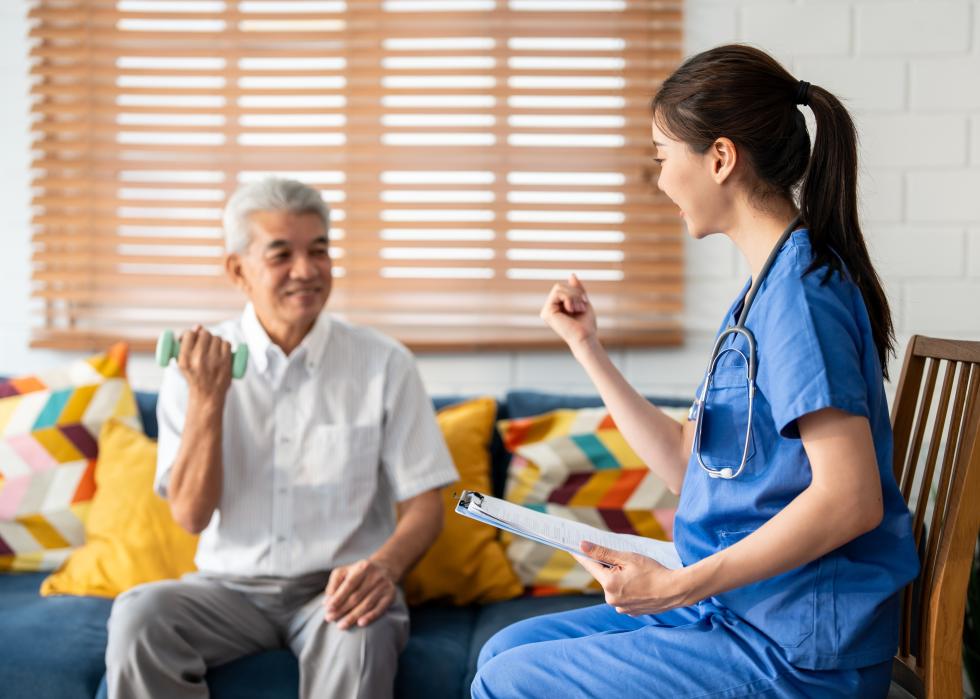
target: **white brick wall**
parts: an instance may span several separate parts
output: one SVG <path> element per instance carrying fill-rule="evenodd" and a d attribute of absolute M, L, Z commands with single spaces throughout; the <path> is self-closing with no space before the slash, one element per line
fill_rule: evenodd
<path fill-rule="evenodd" d="M 976 227 L 968 231 L 966 236 L 967 258 L 966 267 L 967 265 L 967 275 L 972 278 L 980 279 L 980 227 Z"/>
<path fill-rule="evenodd" d="M 943 59 L 923 59 L 912 62 L 910 68 L 910 108 L 917 112 L 973 112 L 980 111 L 980 56 Z"/>
<path fill-rule="evenodd" d="M 871 113 L 860 113 L 856 118 L 856 124 L 860 137 L 862 167 L 871 172 L 908 167 L 935 167 L 965 165 L 968 160 L 968 122 L 961 116 L 902 114 L 879 115 Z"/>
<path fill-rule="evenodd" d="M 918 169 L 908 173 L 907 178 L 908 189 L 906 203 L 907 219 L 914 222 L 959 222 L 966 223 L 980 221 L 980 167 L 934 170 Z"/>
<path fill-rule="evenodd" d="M 888 280 L 931 278 L 962 279 L 966 268 L 964 255 L 966 248 L 965 233 L 962 228 L 941 226 L 923 227 L 900 227 L 883 224 L 870 224 L 863 230 L 879 274 Z"/>
<path fill-rule="evenodd" d="M 783 60 L 796 56 L 837 56 L 849 54 L 851 45 L 851 11 L 849 5 L 842 3 L 816 3 L 802 4 L 742 2 L 739 40 L 763 47 L 770 53 Z"/>
<path fill-rule="evenodd" d="M 943 2 L 935 0 L 928 2 L 885 2 L 879 3 L 855 2 L 856 46 L 859 55 L 872 55 L 881 54 L 911 56 L 939 53 L 959 53 L 968 50 L 970 43 L 970 13 L 969 2 Z"/>
<path fill-rule="evenodd" d="M 687 0 L 685 18 L 685 44 L 688 55 L 732 40 L 752 43 L 774 54 L 797 76 L 837 93 L 853 112 L 861 137 L 861 212 L 869 244 L 893 307 L 901 348 L 913 332 L 980 339 L 980 0 Z M 8 301 L 0 320 L 0 373 L 31 371 L 63 359 L 59 354 L 27 351 L 29 178 L 25 131 L 27 123 L 26 0 L 0 2 L 0 122 L 0 172 L 5 186 L 0 190 L 0 297 Z M 726 238 L 687 242 L 686 345 L 677 349 L 615 352 L 614 359 L 632 382 L 644 392 L 690 395 L 697 383 L 721 316 L 746 278 L 744 262 Z M 420 367 L 430 392 L 501 393 L 512 386 L 568 392 L 590 391 L 587 378 L 565 352 L 508 352 L 420 356 Z M 130 371 L 137 386 L 155 387 L 160 375 L 147 357 L 137 357 Z M 896 379 L 901 357 L 891 367 Z"/>
<path fill-rule="evenodd" d="M 972 117 L 971 122 L 970 141 L 972 148 L 971 160 L 970 161 L 972 166 L 980 166 L 980 115 Z"/>

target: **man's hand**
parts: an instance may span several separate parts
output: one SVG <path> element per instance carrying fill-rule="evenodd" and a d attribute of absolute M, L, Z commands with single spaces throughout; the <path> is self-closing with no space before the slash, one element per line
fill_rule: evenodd
<path fill-rule="evenodd" d="M 325 591 L 325 619 L 330 622 L 337 622 L 340 629 L 346 630 L 355 624 L 360 627 L 367 626 L 384 614 L 396 597 L 396 582 L 394 574 L 380 563 L 367 559 L 363 559 L 352 564 L 334 569 L 331 573 Z"/>
<path fill-rule="evenodd" d="M 205 399 L 222 399 L 230 386 L 231 378 L 231 346 L 227 341 L 213 335 L 199 325 L 183 333 L 180 339 L 180 352 L 178 358 L 178 365 L 188 385 L 189 393 L 193 396 Z"/>
<path fill-rule="evenodd" d="M 615 607 L 617 612 L 633 616 L 658 613 L 689 604 L 686 590 L 677 571 L 668 569 L 649 557 L 638 554 L 611 550 L 583 541 L 580 549 L 589 556 L 574 555 L 581 565 L 602 585 L 607 603 Z M 611 569 L 601 565 L 598 560 L 611 564 Z"/>

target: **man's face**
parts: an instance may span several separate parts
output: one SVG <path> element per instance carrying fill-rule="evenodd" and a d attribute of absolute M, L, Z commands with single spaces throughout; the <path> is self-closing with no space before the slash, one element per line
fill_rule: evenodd
<path fill-rule="evenodd" d="M 325 226 L 316 213 L 296 214 L 279 211 L 258 211 L 249 216 L 251 239 L 247 249 L 242 253 L 228 255 L 227 269 L 234 282 L 246 292 L 265 328 L 279 332 L 288 329 L 306 332 L 324 307 L 332 287 L 331 263 Z"/>

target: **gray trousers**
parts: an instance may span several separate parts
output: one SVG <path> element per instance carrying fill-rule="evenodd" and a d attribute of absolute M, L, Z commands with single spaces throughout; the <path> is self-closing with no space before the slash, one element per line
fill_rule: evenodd
<path fill-rule="evenodd" d="M 179 580 L 150 583 L 133 588 L 117 598 L 111 611 L 106 656 L 108 691 L 111 699 L 195 699 L 209 696 L 205 676 L 208 668 L 268 649 L 287 647 L 299 658 L 301 699 L 376 699 L 391 698 L 398 657 L 408 638 L 409 617 L 401 591 L 385 615 L 366 627 L 354 626 L 345 631 L 324 619 L 323 593 L 328 574 L 319 573 L 295 579 L 263 578 L 234 579 L 193 573 Z"/>

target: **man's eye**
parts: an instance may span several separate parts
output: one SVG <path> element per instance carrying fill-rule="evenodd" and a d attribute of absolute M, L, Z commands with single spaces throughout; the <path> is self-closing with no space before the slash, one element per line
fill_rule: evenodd
<path fill-rule="evenodd" d="M 272 262 L 276 263 L 283 262 L 288 259 L 289 255 L 288 253 L 279 253 L 274 255 L 269 258 Z"/>
<path fill-rule="evenodd" d="M 655 158 L 653 159 L 656 164 L 661 165 L 664 161 L 664 159 L 662 158 Z"/>
<path fill-rule="evenodd" d="M 328 255 L 328 248 L 317 248 L 312 250 L 311 251 L 310 255 L 317 257 L 324 257 Z"/>

